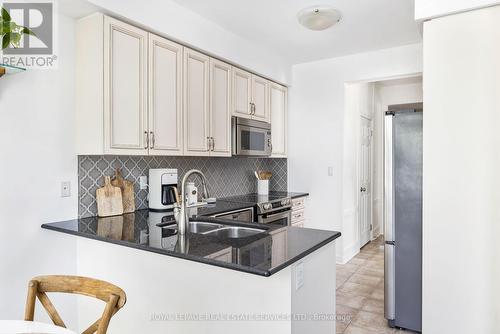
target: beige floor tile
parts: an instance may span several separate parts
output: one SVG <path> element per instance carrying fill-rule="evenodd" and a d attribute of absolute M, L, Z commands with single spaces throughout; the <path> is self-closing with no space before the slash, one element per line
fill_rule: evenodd
<path fill-rule="evenodd" d="M 376 299 L 374 299 L 368 298 L 361 309 L 363 311 L 375 313 L 382 315 L 384 315 L 384 300 Z"/>
<path fill-rule="evenodd" d="M 360 267 L 358 271 L 355 272 L 363 275 L 376 276 L 382 278 L 384 275 L 384 271 L 383 267 L 381 268 L 366 268 L 362 266 L 363 267 Z"/>
<path fill-rule="evenodd" d="M 336 289 L 340 288 L 344 283 L 348 281 L 349 277 L 349 276 L 344 277 L 340 276 L 337 276 L 336 279 Z"/>
<path fill-rule="evenodd" d="M 351 324 L 348 327 L 344 332 L 344 334 L 378 334 L 393 333 L 393 330 L 389 329 L 377 330 L 369 329 L 355 326 Z"/>
<path fill-rule="evenodd" d="M 337 265 L 337 269 L 340 271 L 351 272 L 351 273 L 356 272 L 359 268 L 359 266 L 354 264 L 346 263 L 348 264 L 341 265 Z"/>
<path fill-rule="evenodd" d="M 348 262 L 350 264 L 354 264 L 360 266 L 361 266 L 365 263 L 366 259 L 363 259 L 355 257 Z"/>
<path fill-rule="evenodd" d="M 352 283 L 348 281 L 347 280 L 339 289 L 339 291 L 343 292 L 343 293 L 355 295 L 359 296 L 370 297 L 374 291 L 374 287 L 373 286 L 369 286 L 356 283 Z"/>
<path fill-rule="evenodd" d="M 344 305 L 353 308 L 357 309 L 361 309 L 366 301 L 367 297 L 353 295 L 351 294 L 346 294 L 341 292 L 337 292 L 336 297 L 336 301 L 337 305 Z"/>
<path fill-rule="evenodd" d="M 356 316 L 351 323 L 354 326 L 371 330 L 376 331 L 383 331 L 381 332 L 387 331 L 391 332 L 394 330 L 388 326 L 387 321 L 384 317 L 379 314 L 363 311 L 359 311 Z"/>
<path fill-rule="evenodd" d="M 382 280 L 383 279 L 379 276 L 366 275 L 360 274 L 356 272 L 356 273 L 351 276 L 348 281 L 351 282 L 366 285 L 373 286 L 377 286 Z"/>
<path fill-rule="evenodd" d="M 343 334 L 347 328 L 349 326 L 350 322 L 342 322 L 337 320 L 336 323 L 336 333 L 339 334 Z"/>
<path fill-rule="evenodd" d="M 378 288 L 374 290 L 373 291 L 369 297 L 373 299 L 382 300 L 383 302 L 384 298 L 384 290 L 382 289 L 378 289 Z"/>

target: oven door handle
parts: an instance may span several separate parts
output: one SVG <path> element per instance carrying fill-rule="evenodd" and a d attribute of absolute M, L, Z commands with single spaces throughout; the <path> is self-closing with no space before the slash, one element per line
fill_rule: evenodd
<path fill-rule="evenodd" d="M 267 215 L 267 217 L 263 218 L 262 219 L 262 220 L 264 224 L 269 223 L 270 220 L 277 220 L 276 218 L 280 219 L 281 218 L 288 218 L 288 224 L 292 223 L 291 222 L 291 210 L 286 210 L 288 211 L 282 211 L 278 213 L 272 213 Z"/>

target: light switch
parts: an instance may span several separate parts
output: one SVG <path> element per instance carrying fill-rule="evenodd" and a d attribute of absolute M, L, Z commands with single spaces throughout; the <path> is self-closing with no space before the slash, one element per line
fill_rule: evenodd
<path fill-rule="evenodd" d="M 305 263 L 301 262 L 296 265 L 295 270 L 296 280 L 295 278 L 296 286 L 296 290 L 299 290 L 304 284 L 304 264 Z"/>
<path fill-rule="evenodd" d="M 328 169 L 328 176 L 333 176 L 334 172 L 334 170 L 333 166 L 329 166 Z"/>
<path fill-rule="evenodd" d="M 61 197 L 70 197 L 71 195 L 71 182 L 69 181 L 63 181 L 61 184 Z"/>

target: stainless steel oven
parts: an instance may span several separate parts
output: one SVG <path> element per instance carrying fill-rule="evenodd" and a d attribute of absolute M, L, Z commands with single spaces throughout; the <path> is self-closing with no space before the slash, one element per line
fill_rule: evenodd
<path fill-rule="evenodd" d="M 283 208 L 283 209 L 268 213 L 259 214 L 258 217 L 257 222 L 263 224 L 270 224 L 284 226 L 290 226 L 291 224 L 291 208 Z"/>
<path fill-rule="evenodd" d="M 246 119 L 237 117 L 232 117 L 232 151 L 233 155 L 252 156 L 270 156 L 272 152 L 271 131 L 271 125 L 268 123 L 260 121 Z"/>

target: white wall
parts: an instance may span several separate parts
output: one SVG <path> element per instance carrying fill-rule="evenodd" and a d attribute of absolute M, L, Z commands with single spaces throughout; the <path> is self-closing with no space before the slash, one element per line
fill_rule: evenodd
<path fill-rule="evenodd" d="M 383 199 L 384 177 L 384 117 L 389 105 L 409 103 L 423 102 L 422 76 L 412 78 L 398 79 L 377 82 L 375 85 L 375 108 L 373 118 L 373 215 L 373 235 L 376 237 L 383 232 Z"/>
<path fill-rule="evenodd" d="M 217 57 L 224 59 L 281 83 L 289 84 L 291 80 L 291 65 L 284 59 L 273 52 L 242 38 L 171 0 L 87 0 L 95 5 L 101 7 L 113 15 L 124 17 L 129 21 L 138 23 L 151 31 L 155 31 L 165 37 L 173 39 Z"/>
<path fill-rule="evenodd" d="M 424 146 L 423 278 L 423 332 L 427 334 L 442 333 L 500 333 L 500 308 L 499 271 L 500 235 L 498 226 L 500 221 L 500 149 L 500 61 L 500 6 L 432 20 L 424 24 L 424 64 L 425 68 L 424 85 Z"/>
<path fill-rule="evenodd" d="M 29 70 L 23 73 L 0 78 L 0 236 L 0 319 L 23 319 L 28 282 L 34 275 L 49 274 L 74 274 L 76 270 L 75 260 L 76 244 L 74 239 L 39 228 L 42 223 L 75 218 L 77 214 L 77 159 L 74 148 L 74 20 L 58 14 L 59 31 L 59 68 L 55 70 Z M 74 325 L 76 317 L 74 309 L 76 302 L 63 298 L 58 306 L 66 310 L 62 315 L 66 322 Z M 62 180 L 72 181 L 72 196 L 68 198 L 60 198 L 60 184 Z"/>
<path fill-rule="evenodd" d="M 415 18 L 420 21 L 461 12 L 499 4 L 500 1 L 488 0 L 415 0 Z"/>
<path fill-rule="evenodd" d="M 290 92 L 289 121 L 289 190 L 308 191 L 311 195 L 308 202 L 307 225 L 309 227 L 343 231 L 343 215 L 353 209 L 353 203 L 343 203 L 342 194 L 343 181 L 344 135 L 352 139 L 357 129 L 344 127 L 344 83 L 366 80 L 374 82 L 378 79 L 422 72 L 422 46 L 417 44 L 401 47 L 388 49 L 296 65 L 292 67 L 293 80 Z M 338 244 L 338 259 L 342 260 L 344 246 L 352 245 L 354 241 L 348 240 L 343 236 Z M 328 177 L 328 166 L 333 166 L 334 176 Z M 355 185 L 349 184 L 351 190 Z M 350 167 L 356 169 L 355 165 Z"/>

